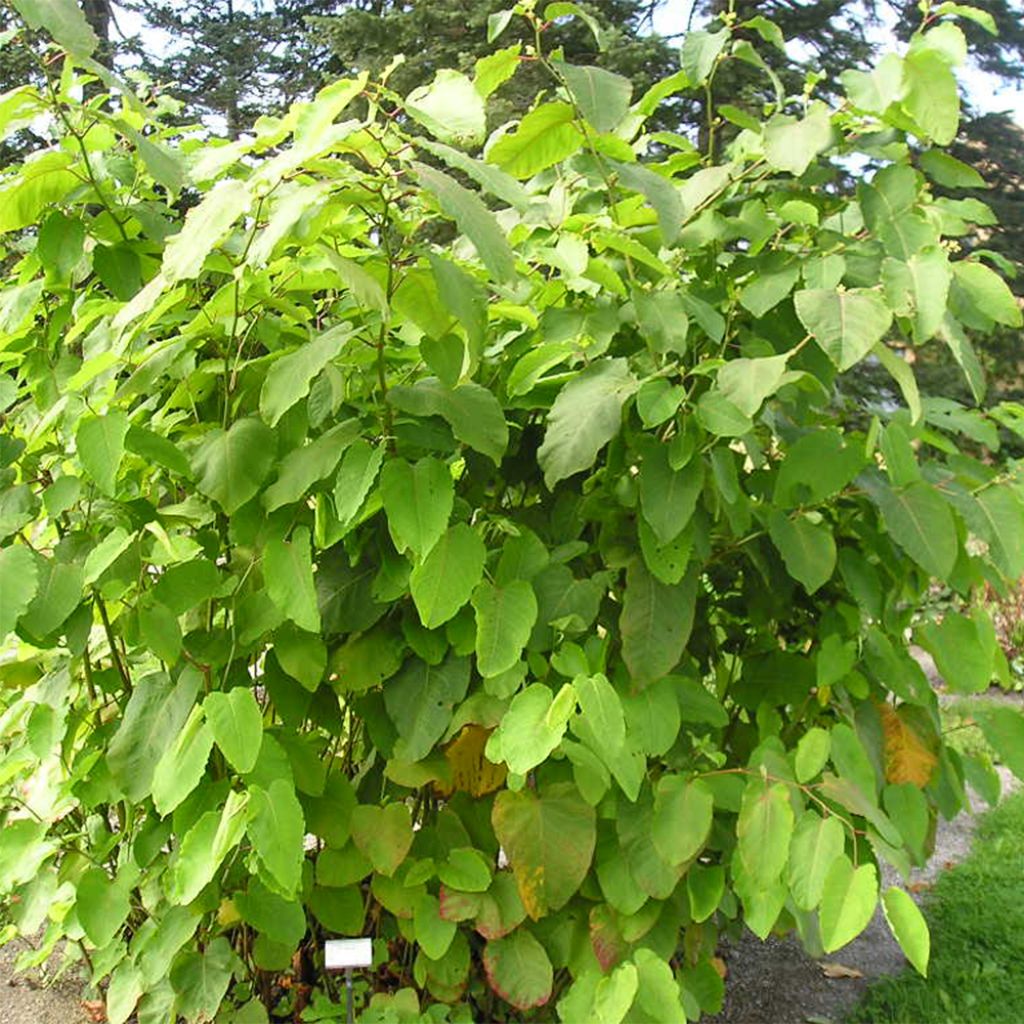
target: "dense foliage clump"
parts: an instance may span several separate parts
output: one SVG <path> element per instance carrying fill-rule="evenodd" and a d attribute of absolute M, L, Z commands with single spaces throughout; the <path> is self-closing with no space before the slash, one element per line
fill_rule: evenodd
<path fill-rule="evenodd" d="M 999 427 L 1020 431 L 1024 409 L 1006 403 L 988 411 L 918 394 L 911 357 L 922 347 L 947 346 L 980 404 L 986 385 L 966 330 L 1021 326 L 1021 311 L 984 251 L 964 256 L 955 240 L 987 212 L 981 200 L 941 198 L 934 185 L 979 185 L 974 171 L 942 151 L 957 133 L 962 5 L 936 7 L 904 51 L 843 77 L 841 104 L 783 90 L 724 147 L 712 116 L 702 151 L 681 135 L 647 130 L 660 102 L 681 91 L 701 93 L 720 67 L 738 61 L 771 73 L 760 52 L 782 42 L 771 21 L 730 17 L 684 40 L 683 70 L 639 96 L 622 76 L 545 51 L 547 25 L 586 13 L 566 2 L 492 18 L 492 38 L 523 17 L 528 37 L 402 97 L 365 76 L 339 81 L 232 142 L 165 126 L 89 54 L 94 39 L 71 0 L 15 0 L 29 27 L 49 31 L 68 56 L 50 60 L 45 88 L 23 87 L 0 99 L 2 132 L 30 122 L 51 144 L 0 178 L 0 295 L 2 744 L 0 882 L 10 934 L 44 932 L 38 960 L 65 940 L 105 990 L 110 1021 L 331 1019 L 343 1013 L 320 969 L 325 936 L 372 935 L 376 961 L 360 984 L 365 1020 L 520 1019 L 682 1022 L 720 1005 L 715 948 L 723 929 L 797 930 L 810 949 L 838 950 L 865 926 L 879 901 L 879 860 L 905 871 L 926 858 L 936 817 L 962 809 L 965 781 L 992 793 L 992 765 L 944 746 L 935 695 L 907 648 L 911 637 L 931 651 L 951 690 L 974 693 L 1007 673 L 991 622 L 981 610 L 930 620 L 920 612 L 935 577 L 963 598 L 1024 571 L 1024 500 L 1013 467 L 998 463 Z M 839 376 L 868 361 L 882 366 L 904 397 L 852 422 L 836 396 Z M 549 85 L 525 117 L 488 135 L 487 98 L 523 66 L 544 69 Z M 911 899 L 897 886 L 880 895 L 895 935 L 920 971 L 928 964 L 928 934 Z M 980 717 L 989 740 L 1020 771 L 1024 717 L 997 707 Z M 869 168 L 854 192 L 836 168 Z"/>

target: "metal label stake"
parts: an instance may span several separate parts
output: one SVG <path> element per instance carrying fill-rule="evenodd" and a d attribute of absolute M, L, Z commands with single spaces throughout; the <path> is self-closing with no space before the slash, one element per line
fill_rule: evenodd
<path fill-rule="evenodd" d="M 344 970 L 347 1002 L 347 1024 L 354 1024 L 353 968 L 372 966 L 372 941 L 368 938 L 354 939 L 330 940 L 325 943 L 325 969 L 329 971 Z"/>

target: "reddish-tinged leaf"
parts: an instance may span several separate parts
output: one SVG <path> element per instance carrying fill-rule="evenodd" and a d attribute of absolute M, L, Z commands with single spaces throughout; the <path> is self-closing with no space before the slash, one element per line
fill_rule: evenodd
<path fill-rule="evenodd" d="M 619 928 L 615 911 L 609 905 L 599 905 L 592 908 L 589 917 L 589 929 L 592 948 L 602 970 L 606 973 L 618 964 L 626 955 L 628 948 Z"/>
<path fill-rule="evenodd" d="M 489 941 L 484 952 L 483 961 L 489 984 L 500 997 L 518 1009 L 524 1010 L 545 1005 L 551 995 L 553 983 L 553 969 L 546 952 L 534 936 L 524 929 L 518 929 L 506 937 Z"/>

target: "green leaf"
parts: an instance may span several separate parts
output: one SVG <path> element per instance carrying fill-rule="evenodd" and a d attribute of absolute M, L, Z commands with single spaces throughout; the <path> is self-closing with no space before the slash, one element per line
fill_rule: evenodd
<path fill-rule="evenodd" d="M 893 886 L 886 890 L 882 898 L 884 914 L 891 931 L 910 962 L 921 976 L 926 977 L 930 953 L 930 937 L 928 927 L 924 917 L 910 895 L 903 890 Z"/>
<path fill-rule="evenodd" d="M 262 502 L 268 512 L 306 498 L 317 483 L 330 476 L 348 447 L 356 438 L 358 431 L 358 421 L 349 420 L 332 428 L 309 444 L 289 451 L 280 462 L 276 480 L 264 492 Z M 366 442 L 358 441 L 369 454 L 374 451 Z"/>
<path fill-rule="evenodd" d="M 375 481 L 384 457 L 384 446 L 371 446 L 367 441 L 360 439 L 354 442 L 345 453 L 337 473 L 333 495 L 336 514 L 340 523 L 347 526 L 354 521 Z"/>
<path fill-rule="evenodd" d="M 757 358 L 739 358 L 731 360 L 718 370 L 717 385 L 722 394 L 745 415 L 754 417 L 765 400 L 772 395 L 786 382 L 789 353 L 777 356 Z"/>
<path fill-rule="evenodd" d="M 286 412 L 308 394 L 313 380 L 331 360 L 338 356 L 351 336 L 351 329 L 346 325 L 328 331 L 290 353 L 274 361 L 268 371 L 260 393 L 259 405 L 261 415 L 271 427 L 275 426 Z"/>
<path fill-rule="evenodd" d="M 615 689 L 603 674 L 577 676 L 572 683 L 580 708 L 580 718 L 573 723 L 573 729 L 596 753 L 613 757 L 623 748 L 626 740 L 626 721 L 621 699 Z"/>
<path fill-rule="evenodd" d="M 233 791 L 228 794 L 226 802 L 220 812 L 213 810 L 204 813 L 184 836 L 171 863 L 168 892 L 173 902 L 183 905 L 190 904 L 214 878 L 227 854 L 240 842 L 245 832 L 249 795 Z"/>
<path fill-rule="evenodd" d="M 462 892 L 484 892 L 489 889 L 492 879 L 492 868 L 487 858 L 478 850 L 468 847 L 454 849 L 449 853 L 447 862 L 438 865 L 437 871 L 439 879 L 445 885 Z"/>
<path fill-rule="evenodd" d="M 190 1020 L 213 1019 L 218 1012 L 231 982 L 237 960 L 227 938 L 219 937 L 210 942 L 203 951 L 188 951 L 175 961 L 169 975 L 171 984 L 178 997 L 175 1011 Z"/>
<path fill-rule="evenodd" d="M 245 686 L 237 686 L 229 691 L 210 693 L 203 702 L 203 709 L 214 740 L 228 762 L 239 774 L 245 774 L 253 770 L 258 759 L 263 737 L 263 714 L 251 690 Z"/>
<path fill-rule="evenodd" d="M 956 561 L 959 546 L 952 512 L 933 486 L 924 482 L 916 482 L 896 491 L 885 486 L 872 495 L 879 507 L 886 528 L 900 547 L 927 572 L 942 579 L 948 578 Z"/>
<path fill-rule="evenodd" d="M 519 211 L 524 212 L 529 208 L 531 201 L 530 193 L 513 177 L 492 164 L 473 158 L 462 152 L 445 145 L 424 139 L 418 143 L 421 147 L 443 161 L 449 166 L 463 172 L 474 181 L 486 192 Z M 431 264 L 435 259 L 437 254 L 430 254 Z"/>
<path fill-rule="evenodd" d="M 103 494 L 113 496 L 116 489 L 116 480 L 125 449 L 125 438 L 128 431 L 128 417 L 118 409 L 103 416 L 90 416 L 82 420 L 76 433 L 76 444 L 82 466 Z"/>
<path fill-rule="evenodd" d="M 783 300 L 791 291 L 799 278 L 801 269 L 799 265 L 792 264 L 771 272 L 756 271 L 749 282 L 743 286 L 739 294 L 739 300 L 742 306 L 759 319 L 763 317 Z"/>
<path fill-rule="evenodd" d="M 401 761 L 416 762 L 426 757 L 445 733 L 451 721 L 454 707 L 465 698 L 470 679 L 470 663 L 468 658 L 450 654 L 440 665 L 432 666 L 417 658 L 409 659 L 401 671 L 384 685 L 384 704 L 398 734 L 393 756 Z"/>
<path fill-rule="evenodd" d="M 798 119 L 778 113 L 769 120 L 764 130 L 765 155 L 771 166 L 799 177 L 803 175 L 814 159 L 831 145 L 832 139 L 832 125 L 828 108 L 823 103 L 813 103 L 803 119 Z"/>
<path fill-rule="evenodd" d="M 432 548 L 424 560 L 414 568 L 410 576 L 410 590 L 422 623 L 427 629 L 434 629 L 448 621 L 467 603 L 482 577 L 486 551 L 483 542 L 473 528 L 463 522 L 447 530 Z"/>
<path fill-rule="evenodd" d="M 411 549 L 417 560 L 421 560 L 429 553 L 446 530 L 454 502 L 454 486 L 448 466 L 439 460 L 427 457 L 412 465 L 401 459 L 390 459 L 385 463 L 380 480 L 380 488 L 391 536 L 397 550 L 401 552 Z"/>
<path fill-rule="evenodd" d="M 511 864 L 522 902 L 532 920 L 537 920 L 564 906 L 580 887 L 590 867 L 596 842 L 596 813 L 569 783 L 557 783 L 546 787 L 542 793 L 525 789 L 518 792 L 503 790 L 496 797 L 492 813 L 492 821 L 495 833 Z"/>
<path fill-rule="evenodd" d="M 979 607 L 970 616 L 951 610 L 947 611 L 940 622 L 924 622 L 917 628 L 918 640 L 935 659 L 938 670 L 949 689 L 959 693 L 978 693 L 987 689 L 996 677 L 999 646 L 996 633 L 991 620 L 986 612 Z"/>
<path fill-rule="evenodd" d="M 486 581 L 480 584 L 473 593 L 472 601 L 475 612 L 477 631 L 475 645 L 477 670 L 484 679 L 499 675 L 517 663 L 530 637 L 537 618 L 538 606 L 532 586 L 524 580 L 514 580 L 499 588 Z"/>
<path fill-rule="evenodd" d="M 620 431 L 623 405 L 636 389 L 636 381 L 623 358 L 605 358 L 593 362 L 565 385 L 558 395 L 549 413 L 546 432 L 537 456 L 549 490 L 560 480 L 592 467 L 600 450 Z"/>
<path fill-rule="evenodd" d="M 42 29 L 49 33 L 60 46 L 75 56 L 85 57 L 94 53 L 99 41 L 82 10 L 74 0 L 12 0 L 14 7 L 32 29 Z"/>
<path fill-rule="evenodd" d="M 855 869 L 847 856 L 843 854 L 835 859 L 826 876 L 819 913 L 822 943 L 825 953 L 831 953 L 846 945 L 867 927 L 876 909 L 878 901 L 878 885 L 876 867 L 872 864 L 863 864 Z"/>
<path fill-rule="evenodd" d="M 516 276 L 514 255 L 495 217 L 476 194 L 468 190 L 442 171 L 414 161 L 411 166 L 422 188 L 434 195 L 443 213 L 456 222 L 459 229 L 475 247 L 480 258 L 497 281 L 510 281 Z"/>
<path fill-rule="evenodd" d="M 560 101 L 540 105 L 523 117 L 515 131 L 502 135 L 488 147 L 486 159 L 515 178 L 526 179 L 578 152 L 582 147 L 584 140 L 582 134 L 574 122 L 574 110 L 570 104 Z"/>
<path fill-rule="evenodd" d="M 171 813 L 198 785 L 204 774 L 213 742 L 213 733 L 204 720 L 202 711 L 198 706 L 194 706 L 185 724 L 156 764 L 152 784 L 153 803 L 158 813 L 163 817 Z"/>
<path fill-rule="evenodd" d="M 663 242 L 667 246 L 673 245 L 676 241 L 685 218 L 685 210 L 677 187 L 670 179 L 643 165 L 611 161 L 620 185 L 643 195 L 656 214 Z M 650 294 L 668 294 L 661 291 Z"/>
<path fill-rule="evenodd" d="M 853 106 L 863 111 L 880 115 L 885 114 L 889 107 L 900 98 L 903 87 L 903 58 L 895 53 L 889 53 L 882 57 L 875 67 L 867 71 L 851 70 L 842 71 L 840 77 L 845 91 Z"/>
<path fill-rule="evenodd" d="M 828 731 L 819 727 L 812 727 L 802 736 L 797 745 L 795 756 L 795 773 L 798 782 L 805 783 L 814 778 L 824 767 L 828 760 L 830 749 L 830 735 Z"/>
<path fill-rule="evenodd" d="M 127 450 L 184 477 L 189 477 L 191 473 L 190 463 L 177 446 L 167 438 L 143 427 L 133 424 L 129 428 L 125 438 L 125 446 Z"/>
<path fill-rule="evenodd" d="M 971 713 L 980 726 L 987 742 L 992 746 L 999 758 L 1019 779 L 1024 779 L 1024 716 L 1016 708 L 980 703 L 973 705 Z"/>
<path fill-rule="evenodd" d="M 954 73 L 943 58 L 933 50 L 924 49 L 908 53 L 903 62 L 903 90 L 900 98 L 901 106 L 916 124 L 915 133 L 922 139 L 945 147 L 955 139 L 959 128 L 960 114 L 959 90 Z"/>
<path fill-rule="evenodd" d="M 484 348 L 487 332 L 487 294 L 478 281 L 453 262 L 432 253 L 430 257 L 431 270 L 438 289 L 438 294 L 445 307 L 453 313 L 465 328 L 471 350 L 477 359 Z"/>
<path fill-rule="evenodd" d="M 931 179 L 949 189 L 972 188 L 988 188 L 987 183 L 976 169 L 941 150 L 931 149 L 919 154 L 919 165 Z"/>
<path fill-rule="evenodd" d="M 19 620 L 23 629 L 34 636 L 43 637 L 56 632 L 65 622 L 82 600 L 83 579 L 82 566 L 77 563 L 69 564 L 45 560 L 36 563 L 39 573 L 36 594 Z"/>
<path fill-rule="evenodd" d="M 483 140 L 486 129 L 486 117 L 484 99 L 469 78 L 457 71 L 443 69 L 438 71 L 431 83 L 413 90 L 405 99 L 404 110 L 442 142 L 469 148 L 477 147 Z"/>
<path fill-rule="evenodd" d="M 574 101 L 585 119 L 599 132 L 611 132 L 616 129 L 628 112 L 633 87 L 630 81 L 622 76 L 594 66 L 582 66 L 556 62 L 554 66 L 564 77 Z"/>
<path fill-rule="evenodd" d="M 176 684 L 163 674 L 150 675 L 137 682 L 126 705 L 118 727 L 107 749 L 106 758 L 111 775 L 129 800 L 139 802 L 149 793 L 156 767 L 164 753 L 173 743 L 189 717 L 201 684 L 199 673 L 190 669 L 183 671 Z"/>
<path fill-rule="evenodd" d="M 842 433 L 834 428 L 823 428 L 804 435 L 790 447 L 779 470 L 773 498 L 775 504 L 782 508 L 818 504 L 838 493 L 853 480 L 865 465 L 863 449 L 847 443 Z"/>
<path fill-rule="evenodd" d="M 679 292 L 672 290 L 643 291 L 638 289 L 634 291 L 632 298 L 640 331 L 652 351 L 662 354 L 671 353 L 685 355 L 687 348 L 687 338 L 689 323 L 685 305 Z"/>
<path fill-rule="evenodd" d="M 83 586 L 89 586 L 96 582 L 111 565 L 129 548 L 136 538 L 120 527 L 114 527 L 89 553 L 85 560 L 83 568 Z"/>
<path fill-rule="evenodd" d="M 833 816 L 824 818 L 814 811 L 806 811 L 797 822 L 790 846 L 788 870 L 788 882 L 794 902 L 801 910 L 810 911 L 816 909 L 821 900 L 827 875 L 836 858 L 844 852 L 845 838 L 843 827 L 837 818 Z"/>
<path fill-rule="evenodd" d="M 982 315 L 992 321 L 1012 327 L 1021 327 L 1024 322 L 1024 318 L 1017 300 L 1003 279 L 982 262 L 962 260 L 953 263 L 952 268 L 958 288 L 965 292 L 971 303 Z"/>
<path fill-rule="evenodd" d="M 678 471 L 671 468 L 668 445 L 656 444 L 646 448 L 639 476 L 640 499 L 643 516 L 661 545 L 667 545 L 681 534 L 692 518 L 704 483 L 704 468 L 701 458 L 693 458 Z"/>
<path fill-rule="evenodd" d="M 404 860 L 412 844 L 413 832 L 409 810 L 403 803 L 390 803 L 382 807 L 367 805 L 357 805 L 352 813 L 351 832 L 353 841 L 358 849 L 371 863 L 378 873 L 391 877 Z"/>
<path fill-rule="evenodd" d="M 483 965 L 490 986 L 500 997 L 517 1009 L 526 1010 L 545 1005 L 550 997 L 553 989 L 553 967 L 544 948 L 526 929 L 518 928 L 506 937 L 489 940 L 483 952 Z"/>
<path fill-rule="evenodd" d="M 79 922 L 90 940 L 97 949 L 103 949 L 110 944 L 125 922 L 131 909 L 128 886 L 123 879 L 113 880 L 104 868 L 91 868 L 80 877 L 76 889 L 76 910 Z"/>
<path fill-rule="evenodd" d="M 802 324 L 840 370 L 847 370 L 863 359 L 888 331 L 892 320 L 892 313 L 877 293 L 868 289 L 852 289 L 845 291 L 826 289 L 813 289 L 797 292 L 795 296 L 796 311 Z"/>
<path fill-rule="evenodd" d="M 670 672 L 680 660 L 693 626 L 698 576 L 691 572 L 677 585 L 665 585 L 649 572 L 641 559 L 634 557 L 627 567 L 625 593 L 619 622 L 622 644 L 622 656 L 635 683 L 641 687 L 649 685 Z"/>
<path fill-rule="evenodd" d="M 266 789 L 256 786 L 250 787 L 250 810 L 246 830 L 262 866 L 273 881 L 279 889 L 282 896 L 291 897 L 299 888 L 302 878 L 302 867 L 305 857 L 304 849 L 305 823 L 303 812 L 292 783 L 283 779 L 274 779 Z"/>
<path fill-rule="evenodd" d="M 692 87 L 703 85 L 713 70 L 730 36 L 730 32 L 726 27 L 717 32 L 710 32 L 701 30 L 686 32 L 681 49 L 681 63 Z"/>
<path fill-rule="evenodd" d="M 266 543 L 263 552 L 263 574 L 268 594 L 281 612 L 302 629 L 314 633 L 320 633 L 321 621 L 313 574 L 310 532 L 305 526 L 294 529 L 291 541 L 271 540 Z"/>
<path fill-rule="evenodd" d="M 905 262 L 888 258 L 882 264 L 882 278 L 887 301 L 897 316 L 911 317 L 914 341 L 920 344 L 932 338 L 942 325 L 945 315 L 952 274 L 946 253 L 938 246 L 929 246 L 912 256 Z"/>
<path fill-rule="evenodd" d="M 698 863 L 691 866 L 687 872 L 687 891 L 691 915 L 694 921 L 699 923 L 710 917 L 719 906 L 724 892 L 725 878 L 724 866 L 718 865 L 704 867 Z"/>
<path fill-rule="evenodd" d="M 513 773 L 524 775 L 545 760 L 560 743 L 576 703 L 575 692 L 571 684 L 564 684 L 556 697 L 544 683 L 533 683 L 515 695 L 497 728 L 488 740 L 485 751 L 487 759 L 494 763 L 505 762 Z"/>
<path fill-rule="evenodd" d="M 37 561 L 27 546 L 13 544 L 0 550 L 0 640 L 4 639 L 15 627 L 20 616 L 27 610 L 36 594 L 39 578 L 39 571 Z"/>
<path fill-rule="evenodd" d="M 455 437 L 499 464 L 508 444 L 508 428 L 500 405 L 492 392 L 474 382 L 465 382 L 453 388 L 446 387 L 436 377 L 420 379 L 414 386 L 397 386 L 388 391 L 388 401 L 401 411 L 420 416 L 440 415 L 449 424 Z"/>
<path fill-rule="evenodd" d="M 786 865 L 794 826 L 794 817 L 787 786 L 782 783 L 772 784 L 753 778 L 745 789 L 736 828 L 738 843 L 738 853 L 745 871 L 758 886 L 767 887 L 777 881 Z"/>
<path fill-rule="evenodd" d="M 825 524 L 815 525 L 805 516 L 790 517 L 781 512 L 776 511 L 771 514 L 769 521 L 769 530 L 772 541 L 778 549 L 790 575 L 801 583 L 809 594 L 813 594 L 830 579 L 835 569 L 837 554 L 832 532 Z"/>
<path fill-rule="evenodd" d="M 651 830 L 653 843 L 660 856 L 671 865 L 680 865 L 694 859 L 705 845 L 711 830 L 714 806 L 713 793 L 699 780 L 688 780 L 682 775 L 666 774 L 657 783 Z"/>
<path fill-rule="evenodd" d="M 199 491 L 216 502 L 230 515 L 255 496 L 274 464 L 276 456 L 277 438 L 271 429 L 256 418 L 250 417 L 235 422 L 228 431 L 217 428 L 207 434 L 191 462 Z"/>
<path fill-rule="evenodd" d="M 247 211 L 252 200 L 251 185 L 236 179 L 225 179 L 218 182 L 197 205 L 190 209 L 181 230 L 168 241 L 160 274 L 168 285 L 198 277 L 207 257 L 241 215 Z"/>

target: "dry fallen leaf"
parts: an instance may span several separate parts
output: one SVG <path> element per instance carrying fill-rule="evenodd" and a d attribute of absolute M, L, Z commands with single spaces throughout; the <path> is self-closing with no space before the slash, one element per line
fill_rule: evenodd
<path fill-rule="evenodd" d="M 863 977 L 863 973 L 859 970 L 837 962 L 821 962 L 819 965 L 823 973 L 826 977 L 834 979 L 845 978 L 853 979 Z"/>
<path fill-rule="evenodd" d="M 82 1000 L 81 1005 L 89 1020 L 93 1024 L 104 1024 L 107 1020 L 105 1005 L 104 1001 L 100 1000 Z"/>
<path fill-rule="evenodd" d="M 912 882 L 908 887 L 909 891 L 913 893 L 919 893 L 928 889 L 931 888 L 931 883 L 926 881 Z"/>

